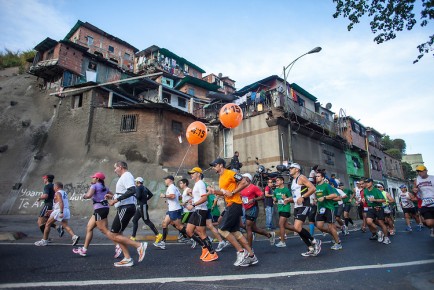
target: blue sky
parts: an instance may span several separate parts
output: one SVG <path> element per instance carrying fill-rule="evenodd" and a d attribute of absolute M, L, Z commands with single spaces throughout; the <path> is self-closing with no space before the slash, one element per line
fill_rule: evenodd
<path fill-rule="evenodd" d="M 351 32 L 347 31 L 348 20 L 341 18 L 333 19 L 335 8 L 333 0 L 316 0 L 304 1 L 288 0 L 262 1 L 256 0 L 222 1 L 140 1 L 26 0 L 16 1 L 0 0 L 0 49 L 23 50 L 30 49 L 47 37 L 61 40 L 78 20 L 89 22 L 103 30 L 124 40 L 141 50 L 154 44 L 168 49 L 196 64 L 208 73 L 221 73 L 235 80 L 238 89 L 265 77 L 275 74 L 281 76 L 283 67 L 302 54 L 317 46 L 323 47 L 320 53 L 308 55 L 297 61 L 290 73 L 287 81 L 295 82 L 317 97 L 322 104 L 333 103 L 332 109 L 337 113 L 342 109 L 365 125 L 396 138 L 403 138 L 407 144 L 407 153 L 422 153 L 427 168 L 434 167 L 434 113 L 434 68 L 432 55 L 427 55 L 417 64 L 412 63 L 418 54 L 416 46 L 427 40 L 434 27 L 433 22 L 426 28 L 415 27 L 411 32 L 403 31 L 392 41 L 379 45 L 373 42 L 374 35 L 370 31 L 368 19 L 363 19 Z"/>

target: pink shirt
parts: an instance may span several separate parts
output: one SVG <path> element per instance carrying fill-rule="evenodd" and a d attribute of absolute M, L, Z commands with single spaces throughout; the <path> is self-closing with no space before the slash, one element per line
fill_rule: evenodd
<path fill-rule="evenodd" d="M 243 189 L 240 193 L 242 200 L 242 202 L 244 209 L 248 209 L 256 205 L 257 204 L 256 202 L 248 203 L 252 200 L 257 197 L 263 196 L 264 194 L 260 189 L 260 188 L 255 185 L 251 184 L 250 185 Z"/>

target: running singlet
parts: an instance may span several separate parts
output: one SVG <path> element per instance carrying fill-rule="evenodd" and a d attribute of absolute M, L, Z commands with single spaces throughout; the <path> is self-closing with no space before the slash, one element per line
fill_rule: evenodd
<path fill-rule="evenodd" d="M 292 195 L 294 203 L 294 208 L 302 207 L 306 206 L 310 206 L 310 198 L 306 198 L 304 199 L 302 204 L 298 204 L 297 201 L 301 196 L 302 195 L 308 191 L 308 188 L 304 185 L 302 185 L 298 184 L 298 178 L 301 176 L 299 175 L 298 177 L 293 179 L 291 186 Z"/>
<path fill-rule="evenodd" d="M 419 176 L 417 177 L 416 182 L 416 186 L 418 187 L 419 191 L 419 195 L 422 202 L 421 206 L 424 207 L 434 207 L 434 176 L 430 175 L 428 177 L 424 179 Z"/>
<path fill-rule="evenodd" d="M 194 203 L 198 202 L 201 198 L 203 196 L 207 196 L 206 186 L 204 182 L 201 180 L 200 180 L 195 183 L 195 184 L 192 191 L 193 197 L 193 201 Z M 195 210 L 207 210 L 207 202 L 205 202 L 198 205 L 196 205 Z"/>
<path fill-rule="evenodd" d="M 172 199 L 167 199 L 168 209 L 169 211 L 173 211 L 178 210 L 182 208 L 179 203 L 179 201 L 180 193 L 178 189 L 174 184 L 170 184 L 166 191 L 166 195 L 169 195 L 174 194 L 176 198 Z"/>
<path fill-rule="evenodd" d="M 408 192 L 403 193 L 402 190 L 399 196 L 400 200 L 401 200 L 401 204 L 402 208 L 414 208 L 414 205 L 412 201 L 411 200 L 410 196 Z"/>

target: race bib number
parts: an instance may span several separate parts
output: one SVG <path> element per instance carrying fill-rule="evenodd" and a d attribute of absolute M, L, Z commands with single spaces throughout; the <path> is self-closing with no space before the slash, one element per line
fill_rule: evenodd
<path fill-rule="evenodd" d="M 234 175 L 234 179 L 238 182 L 242 180 L 243 178 L 241 174 L 237 173 Z"/>
<path fill-rule="evenodd" d="M 249 198 L 247 197 L 242 197 L 242 200 L 243 204 L 248 204 L 249 202 Z"/>
<path fill-rule="evenodd" d="M 281 200 L 278 200 L 278 204 L 284 204 L 284 200 L 283 199 L 279 199 Z"/>
<path fill-rule="evenodd" d="M 425 198 L 423 199 L 422 200 L 422 206 L 431 207 L 433 207 L 434 205 L 434 198 Z"/>
<path fill-rule="evenodd" d="M 324 214 L 326 210 L 326 208 L 320 208 L 319 211 L 320 214 Z"/>

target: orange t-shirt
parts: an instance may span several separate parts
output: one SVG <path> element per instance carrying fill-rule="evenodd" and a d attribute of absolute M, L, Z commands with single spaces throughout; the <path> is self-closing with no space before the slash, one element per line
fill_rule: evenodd
<path fill-rule="evenodd" d="M 231 170 L 225 169 L 222 175 L 220 176 L 219 181 L 219 185 L 220 189 L 223 189 L 228 191 L 231 192 L 236 189 L 237 185 L 237 182 L 234 176 L 237 173 Z M 225 196 L 225 200 L 228 207 L 229 206 L 233 203 L 242 204 L 242 200 L 240 194 L 241 193 L 237 193 L 230 197 Z"/>

